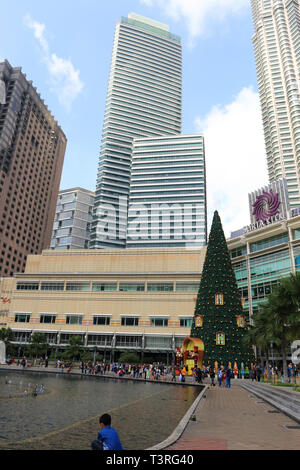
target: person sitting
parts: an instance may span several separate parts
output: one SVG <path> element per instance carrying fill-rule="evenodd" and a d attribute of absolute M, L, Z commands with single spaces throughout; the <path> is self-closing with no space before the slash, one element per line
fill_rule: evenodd
<path fill-rule="evenodd" d="M 123 448 L 120 441 L 116 430 L 110 426 L 111 424 L 111 416 L 108 414 L 103 414 L 99 419 L 100 426 L 101 430 L 98 433 L 97 440 L 92 441 L 91 446 L 93 450 L 123 450 Z"/>

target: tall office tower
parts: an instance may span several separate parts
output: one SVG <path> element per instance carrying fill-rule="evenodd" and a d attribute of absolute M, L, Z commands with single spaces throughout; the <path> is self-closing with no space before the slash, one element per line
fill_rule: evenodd
<path fill-rule="evenodd" d="M 181 85 L 182 57 L 181 41 L 179 37 L 170 33 L 168 26 L 131 13 L 127 18 L 121 18 L 116 27 L 107 96 L 96 190 L 91 239 L 91 248 L 124 248 L 126 241 L 127 198 L 129 194 L 132 141 L 134 137 L 141 137 L 180 134 L 181 130 Z M 109 223 L 116 225 L 116 230 L 107 230 Z"/>
<path fill-rule="evenodd" d="M 132 168 L 128 217 L 127 248 L 164 247 L 199 247 L 205 245 L 207 240 L 206 180 L 205 169 L 205 151 L 203 134 L 134 139 L 132 157 Z"/>
<path fill-rule="evenodd" d="M 27 254 L 32 253 L 37 254 L 50 245 L 53 222 L 66 145 L 66 137 L 36 90 L 19 68 L 12 67 L 6 60 L 0 64 L 0 276 L 12 276 L 14 272 L 22 272 L 25 267 Z"/>
<path fill-rule="evenodd" d="M 90 231 L 92 219 L 92 212 L 95 193 L 91 191 L 78 187 L 59 191 L 57 201 L 56 211 L 54 221 L 50 249 L 86 249 L 89 247 L 90 235 Z"/>
<path fill-rule="evenodd" d="M 286 178 L 290 205 L 292 209 L 300 205 L 300 77 L 300 12 L 298 0 L 251 0 L 255 32 L 253 38 L 255 56 L 265 138 L 269 179 L 271 183 L 282 178 Z"/>

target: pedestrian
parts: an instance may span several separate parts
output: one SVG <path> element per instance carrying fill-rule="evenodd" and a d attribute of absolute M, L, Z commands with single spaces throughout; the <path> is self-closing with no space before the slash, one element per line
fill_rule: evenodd
<path fill-rule="evenodd" d="M 222 376 L 223 372 L 221 368 L 220 368 L 217 373 L 218 379 L 218 383 L 220 388 L 222 385 Z"/>
<path fill-rule="evenodd" d="M 91 446 L 93 450 L 123 450 L 117 431 L 111 427 L 111 416 L 108 414 L 104 414 L 99 418 L 100 430 L 98 434 L 97 440 L 92 441 Z"/>
<path fill-rule="evenodd" d="M 232 371 L 230 367 L 228 367 L 226 373 L 226 388 L 231 388 L 231 381 L 230 383 L 233 373 L 232 375 Z"/>
<path fill-rule="evenodd" d="M 48 356 L 46 356 L 45 359 L 45 368 L 49 367 L 48 366 Z"/>
<path fill-rule="evenodd" d="M 186 370 L 185 366 L 184 365 L 181 371 L 182 378 L 182 382 L 185 382 Z"/>
<path fill-rule="evenodd" d="M 222 384 L 224 388 L 225 386 L 225 384 L 227 376 L 225 369 L 223 369 L 222 372 Z"/>
<path fill-rule="evenodd" d="M 211 366 L 209 373 L 211 380 L 211 385 L 214 386 L 215 386 L 215 382 L 214 384 L 215 378 L 215 373 L 213 368 Z"/>

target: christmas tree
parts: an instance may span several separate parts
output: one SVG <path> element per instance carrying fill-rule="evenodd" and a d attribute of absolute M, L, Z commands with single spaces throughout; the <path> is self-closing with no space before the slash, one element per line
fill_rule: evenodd
<path fill-rule="evenodd" d="M 247 328 L 247 319 L 242 307 L 241 296 L 239 292 L 219 214 L 215 211 L 208 243 L 206 256 L 197 298 L 191 332 L 191 338 L 197 338 L 202 340 L 204 344 L 204 364 L 214 366 L 216 362 L 227 367 L 230 362 L 232 367 L 236 364 L 239 369 L 242 364 L 249 367 L 254 360 L 253 350 L 242 345 L 242 338 Z"/>

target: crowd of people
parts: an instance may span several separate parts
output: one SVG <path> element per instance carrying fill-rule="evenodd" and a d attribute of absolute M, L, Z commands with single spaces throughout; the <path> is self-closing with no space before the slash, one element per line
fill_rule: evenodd
<path fill-rule="evenodd" d="M 191 376 L 193 381 L 200 384 L 204 383 L 204 379 L 209 379 L 212 386 L 218 385 L 230 388 L 231 384 L 231 379 L 248 379 L 259 382 L 263 379 L 266 380 L 283 381 L 283 370 L 270 364 L 263 367 L 259 364 L 252 365 L 250 368 L 246 367 L 239 368 L 229 366 L 212 367 L 211 365 L 199 367 L 190 368 L 186 365 L 165 365 L 160 363 L 148 364 L 137 364 L 121 363 L 115 362 L 111 364 L 106 362 L 81 361 L 79 368 L 84 375 L 101 375 L 106 374 L 138 379 L 151 380 L 167 380 L 173 382 L 185 382 L 187 376 Z M 49 363 L 48 356 L 30 361 L 25 357 L 17 360 L 10 360 L 10 364 L 14 364 L 25 368 L 33 366 L 38 366 L 47 368 Z M 58 359 L 54 366 L 63 373 L 66 370 L 69 374 L 74 367 L 72 362 Z M 288 382 L 292 382 L 293 378 L 300 376 L 300 368 L 290 363 L 287 368 L 288 372 Z"/>

